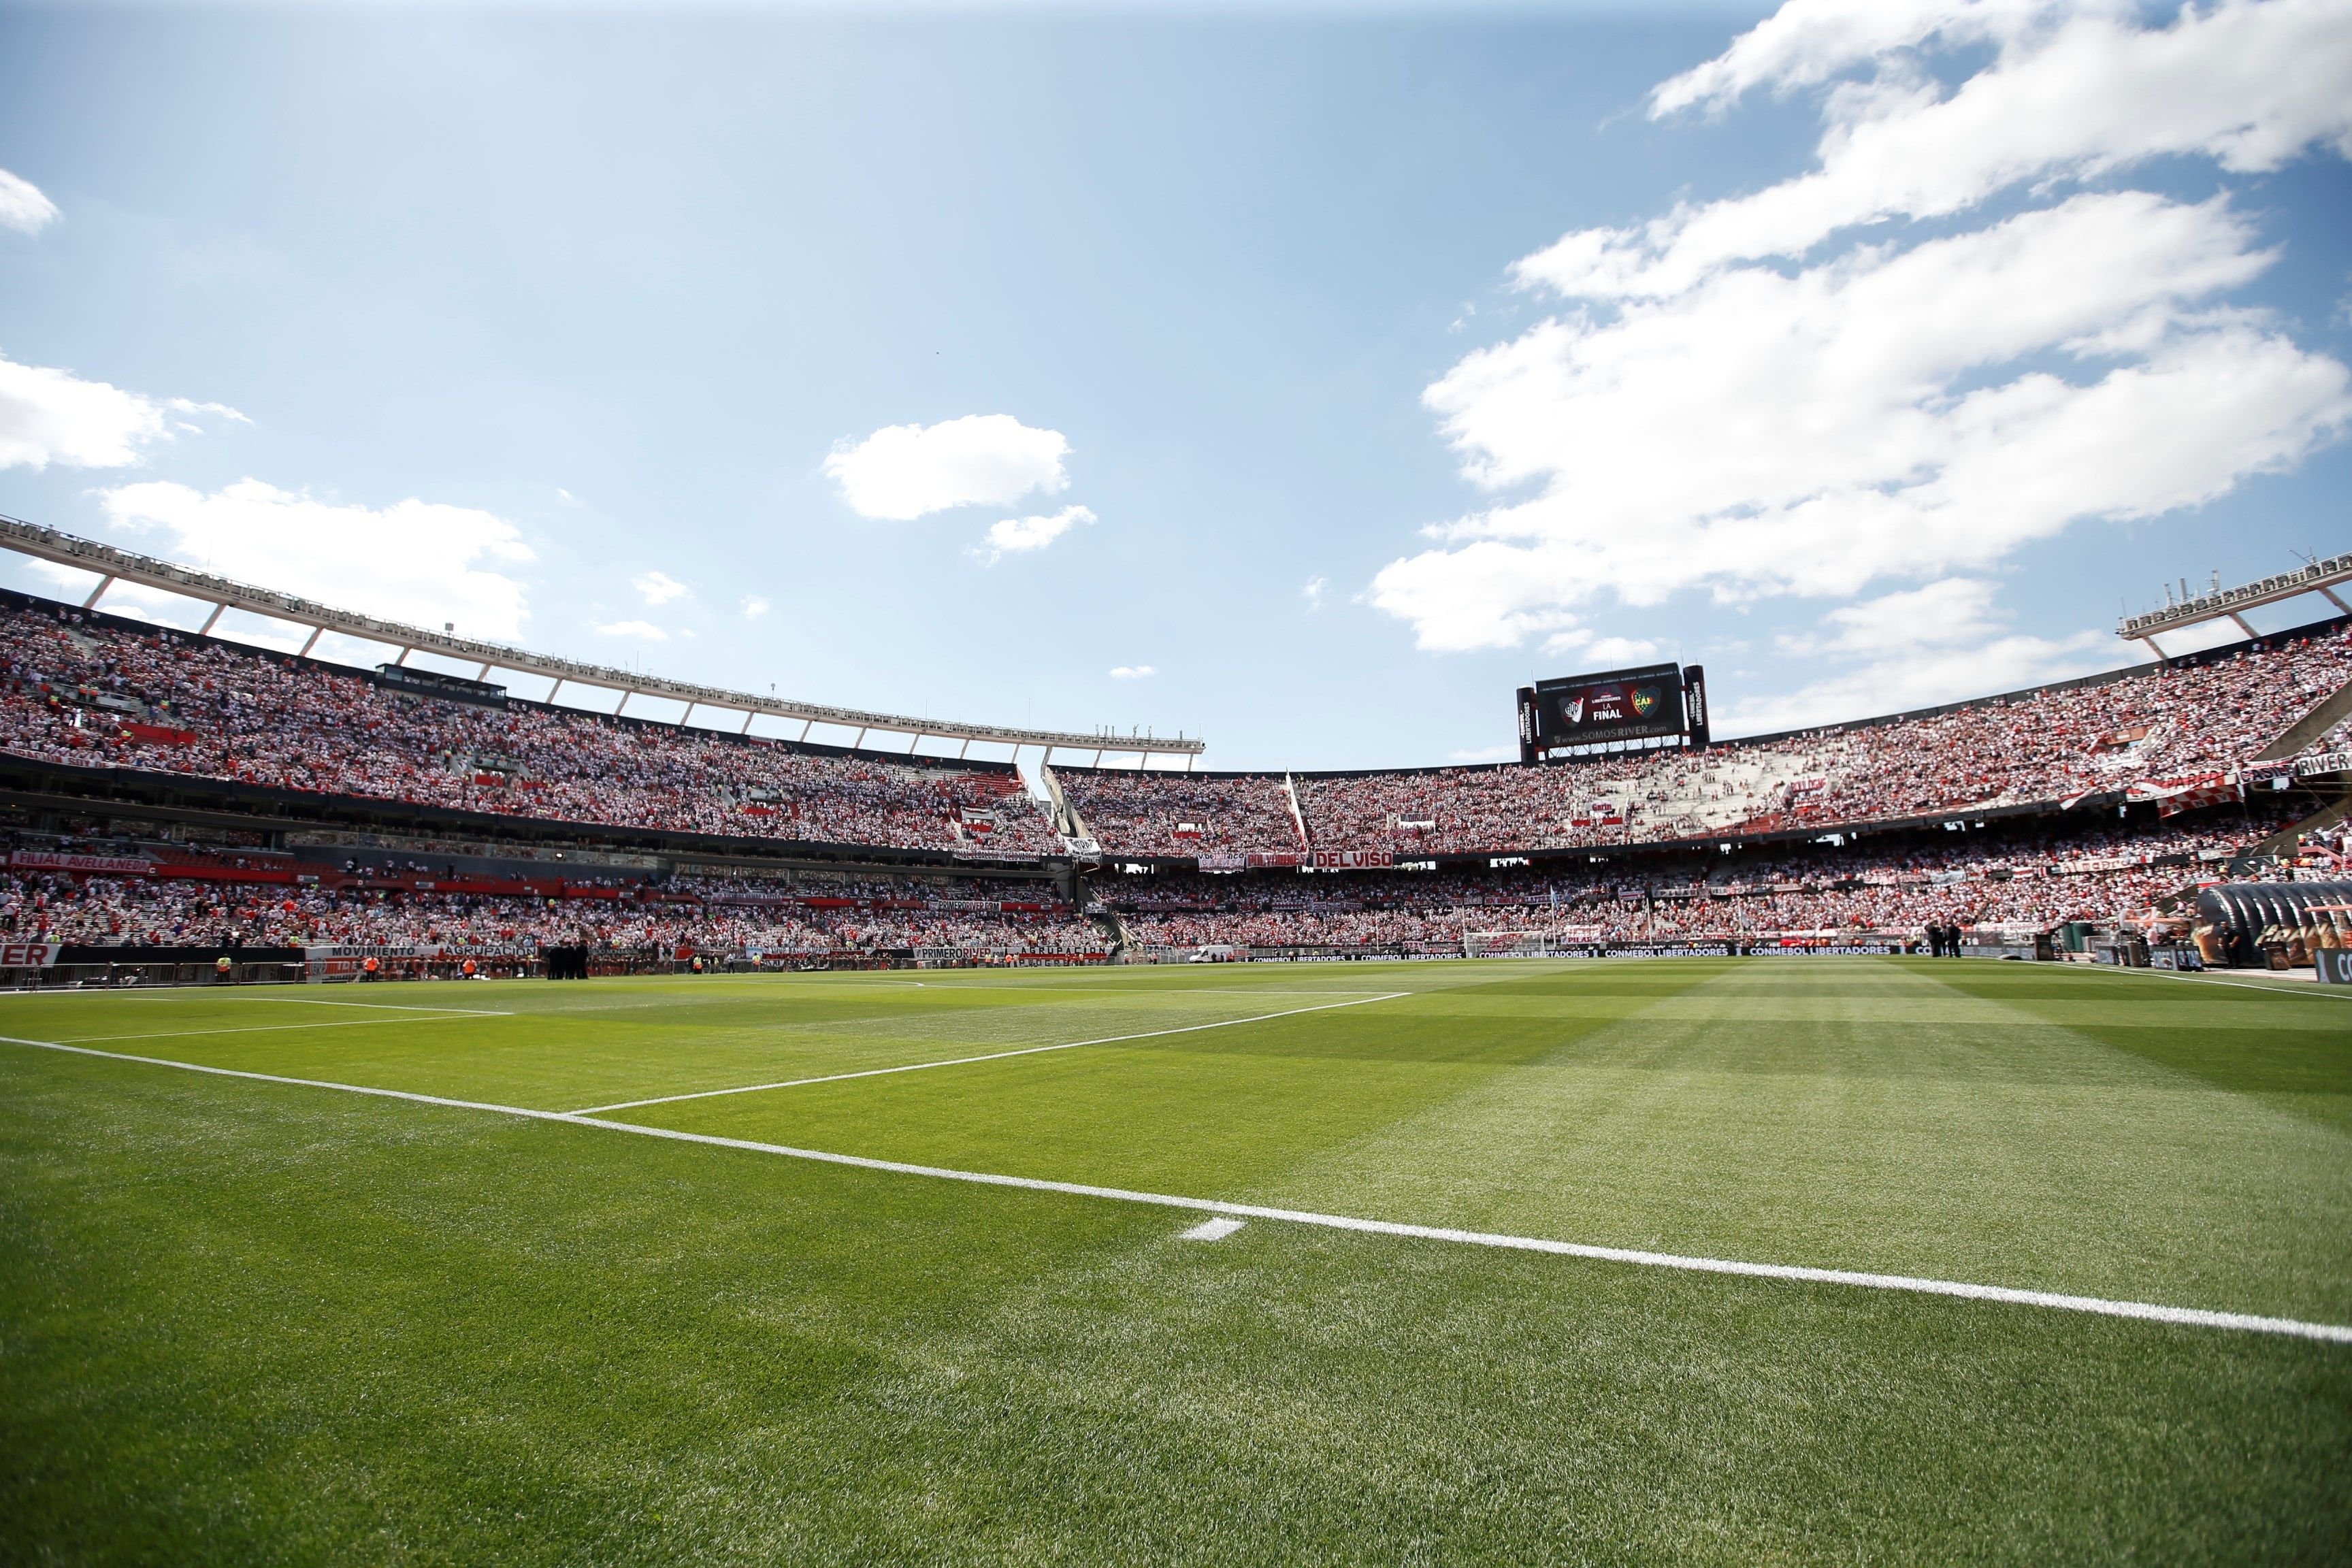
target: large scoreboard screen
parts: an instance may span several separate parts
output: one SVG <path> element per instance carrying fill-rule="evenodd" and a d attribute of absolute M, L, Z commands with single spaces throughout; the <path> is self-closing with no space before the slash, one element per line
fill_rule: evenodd
<path fill-rule="evenodd" d="M 1523 760 L 1531 762 L 1552 750 L 1682 736 L 1702 746 L 1707 740 L 1703 670 L 1668 663 L 1544 680 L 1518 691 L 1520 742 Z"/>

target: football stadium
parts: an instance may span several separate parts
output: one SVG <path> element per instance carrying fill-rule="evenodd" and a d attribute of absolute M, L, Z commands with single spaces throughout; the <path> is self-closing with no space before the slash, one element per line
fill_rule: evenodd
<path fill-rule="evenodd" d="M 1128 1568 L 2352 1563 L 2352 93 L 2351 0 L 0 0 L 0 1566 Z"/>
<path fill-rule="evenodd" d="M 2347 1542 L 2352 1406 L 2352 881 L 2341 874 L 2352 754 L 2352 616 L 2065 684 L 1782 735 L 1710 741 L 1702 670 L 1599 671 L 1520 692 L 1523 762 L 1347 773 L 1198 772 L 1199 740 L 1034 733 L 772 702 L 457 641 L 13 521 L 0 543 L 94 574 L 82 602 L 7 596 L 0 779 L 5 819 L 11 1529 L 57 1560 L 1186 1560 L 2331 1559 Z M 393 650 L 376 668 L 336 664 L 108 613 L 121 583 L 350 637 Z M 2142 638 L 2352 579 L 2342 556 L 2120 628 Z M 510 695 L 503 672 L 625 689 L 613 715 Z M 644 692 L 709 706 L 696 723 L 629 718 Z M 756 712 L 803 722 L 797 740 L 749 734 Z"/>

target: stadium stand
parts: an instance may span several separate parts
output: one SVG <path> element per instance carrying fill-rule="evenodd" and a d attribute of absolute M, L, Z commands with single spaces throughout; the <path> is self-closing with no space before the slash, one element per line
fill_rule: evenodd
<path fill-rule="evenodd" d="M 322 945 L 418 946 L 446 950 L 453 956 L 527 958 L 547 945 L 583 944 L 600 950 L 819 956 L 937 949 L 997 954 L 1100 953 L 1101 932 L 1043 883 L 931 885 L 887 880 L 779 883 L 688 877 L 642 879 L 589 876 L 519 886 L 510 880 L 409 874 L 378 868 L 338 871 L 281 854 L 196 854 L 176 846 L 112 844 L 95 855 L 88 843 L 12 848 L 0 880 L 0 941 L 125 948 L 302 948 Z"/>
<path fill-rule="evenodd" d="M 0 693 L 0 751 L 49 763 L 205 777 L 231 783 L 572 823 L 807 842 L 1036 855 L 1058 847 L 1048 823 L 1010 765 L 896 759 L 625 720 L 518 702 L 493 708 L 393 689 L 357 672 L 11 596 L 0 607 L 0 649 L 6 682 Z"/>
<path fill-rule="evenodd" d="M 1177 872 L 1107 880 L 1099 895 L 1136 943 L 1147 947 L 1427 946 L 1460 952 L 1466 932 L 1507 927 L 1548 931 L 1565 941 L 1639 942 L 1672 938 L 1886 937 L 1916 940 L 1929 924 L 2049 929 L 2072 921 L 2142 922 L 2165 919 L 2158 905 L 2221 875 L 2247 845 L 2274 830 L 2278 815 L 2236 807 L 2200 814 L 2210 821 L 2051 832 L 2020 831 L 1948 845 L 1916 833 L 1874 847 L 1797 847 L 1769 857 L 1749 853 L 1719 867 L 1685 855 L 1556 870 L 1540 865 L 1433 872 L 1251 873 L 1225 876 Z"/>
<path fill-rule="evenodd" d="M 2254 860 L 2340 875 L 2348 844 L 2340 816 L 2310 817 L 2310 792 L 2273 798 L 2297 773 L 2280 746 L 2321 762 L 2352 746 L 2352 724 L 2329 709 L 2352 680 L 2352 632 L 2344 622 L 2186 659 L 1938 710 L 1688 750 L 1634 751 L 1557 763 L 1300 774 L 1050 769 L 1065 820 L 1050 821 L 1012 767 L 763 741 L 517 701 L 395 670 L 373 675 L 9 595 L 0 597 L 0 752 L 48 771 L 0 808 L 14 831 L 0 884 L 0 940 L 108 952 L 398 950 L 435 963 L 466 957 L 524 967 L 546 949 L 754 963 L 1083 961 L 1227 950 L 1350 955 L 1467 951 L 1486 933 L 1533 931 L 1559 942 L 1914 942 L 1931 927 L 1966 927 L 1990 941 L 2082 923 L 2181 934 L 2197 889 Z M 59 832 L 58 802 L 123 779 L 213 782 L 334 802 L 397 804 L 467 814 L 450 840 L 337 829 L 292 850 L 268 827 L 204 848 L 168 826 L 101 841 Z M 761 866 L 703 866 L 677 847 L 635 851 L 595 836 L 606 828 L 650 828 L 730 842 L 712 858 Z M 811 870 L 811 847 L 913 852 L 921 864 Z M 1068 846 L 1092 838 L 1110 863 L 1074 907 Z M 950 865 L 994 859 L 988 880 L 950 874 Z"/>
<path fill-rule="evenodd" d="M 2352 631 L 2341 626 L 2228 652 L 1895 718 L 1715 744 L 1710 750 L 1632 752 L 1561 763 L 1333 773 L 1197 775 L 1057 769 L 1063 788 L 1108 856 L 1176 857 L 1228 847 L 1377 859 L 1622 847 L 1875 825 L 2019 809 L 2054 809 L 2088 796 L 2123 796 L 2187 804 L 2227 787 L 2230 775 L 2352 678 Z M 1307 842 L 1279 832 L 1293 789 Z M 2341 743 L 2352 723 L 2311 749 Z M 1191 842 L 1174 836 L 1184 823 L 1201 830 Z"/>
<path fill-rule="evenodd" d="M 1086 835 L 1124 855 L 1181 857 L 1237 853 L 1293 853 L 1305 849 L 1292 793 L 1282 775 L 1254 773 L 1147 773 L 1138 770 L 1055 769 L 1065 798 Z"/>

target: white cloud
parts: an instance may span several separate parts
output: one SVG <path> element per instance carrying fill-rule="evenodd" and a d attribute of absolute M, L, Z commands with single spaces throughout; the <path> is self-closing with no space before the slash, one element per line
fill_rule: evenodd
<path fill-rule="evenodd" d="M 1555 635 L 1545 641 L 1543 651 L 1553 656 L 1579 655 L 1591 668 L 1616 668 L 1656 660 L 1662 646 L 1654 640 L 1629 638 L 1616 636 L 1593 637 L 1580 629 Z"/>
<path fill-rule="evenodd" d="M 1519 755 L 1519 748 L 1515 744 L 1503 744 L 1479 748 L 1457 750 L 1448 752 L 1448 760 L 1454 763 L 1469 764 L 1516 761 Z"/>
<path fill-rule="evenodd" d="M 668 634 L 658 626 L 644 620 L 629 620 L 621 622 L 596 625 L 593 629 L 600 635 L 611 637 L 625 637 L 655 641 L 667 641 Z"/>
<path fill-rule="evenodd" d="M 661 571 L 651 570 L 632 579 L 632 585 L 649 605 L 657 606 L 687 595 L 690 590 Z"/>
<path fill-rule="evenodd" d="M 210 415 L 250 424 L 243 414 L 225 405 L 177 398 L 159 400 L 100 381 L 85 380 L 63 369 L 20 364 L 0 356 L 0 468 L 23 466 L 41 470 L 52 463 L 79 468 L 128 467 L 142 461 L 147 447 L 181 433 L 200 433 L 201 426 L 170 416 Z"/>
<path fill-rule="evenodd" d="M 0 226 L 28 235 L 35 234 L 59 216 L 58 209 L 47 196 L 31 183 L 6 170 L 0 169 Z"/>
<path fill-rule="evenodd" d="M 1319 610 L 1322 606 L 1325 593 L 1328 586 L 1328 579 L 1320 574 L 1309 578 L 1301 589 L 1301 596 L 1305 600 L 1309 612 Z"/>
<path fill-rule="evenodd" d="M 1810 86 L 1850 67 L 1871 65 L 1873 76 L 1833 90 L 1816 170 L 1749 196 L 1677 210 L 1637 231 L 1587 231 L 1522 264 L 1524 277 L 1577 293 L 1683 288 L 1705 268 L 1738 258 L 1800 254 L 1842 226 L 1958 213 L 2020 182 L 2109 174 L 2159 155 L 2199 154 L 2236 174 L 2271 171 L 2316 142 L 2352 157 L 2352 10 L 2336 0 L 2233 0 L 2204 11 L 2185 7 L 2170 27 L 2138 28 L 2128 7 L 2069 0 L 1795 0 L 1713 62 L 1662 86 L 1653 97 L 1654 115 L 1699 102 L 1721 108 L 1755 85 Z M 1947 46 L 1995 43 L 1998 58 L 1947 97 L 1919 71 L 1912 49 L 1931 42 Z"/>
<path fill-rule="evenodd" d="M 1108 673 L 1112 679 L 1125 680 L 1149 678 L 1156 674 L 1156 668 L 1147 665 L 1115 667 Z"/>
<path fill-rule="evenodd" d="M 2236 0 L 2142 28 L 2126 6 L 2016 0 L 1794 0 L 1719 58 L 1658 89 L 1654 110 L 1724 106 L 1756 88 L 1820 90 L 1827 126 L 1812 170 L 1749 195 L 1675 211 L 1640 228 L 1580 230 L 1517 266 L 1521 284 L 1558 295 L 1564 309 L 1513 341 L 1468 355 L 1426 394 L 1474 482 L 1518 496 L 1430 531 L 1436 544 L 1379 573 L 1370 596 L 1436 649 L 1490 647 L 1582 632 L 1581 613 L 1605 593 L 1639 606 L 1697 587 L 1730 601 L 1780 592 L 1849 596 L 1879 581 L 1981 569 L 2081 520 L 2143 517 L 2220 496 L 2251 473 L 2288 467 L 2352 421 L 2352 375 L 2336 359 L 2302 351 L 2270 318 L 2224 303 L 2274 259 L 2223 195 L 2193 205 L 2137 190 L 2068 191 L 2066 182 L 2168 154 L 2202 155 L 2233 174 L 2271 168 L 2313 144 L 2352 151 L 2352 8 L 2336 0 Z M 1927 54 L 1958 46 L 1990 52 L 1977 72 L 1948 92 L 1922 68 Z M 1987 198 L 2022 188 L 2023 210 L 1987 213 Z"/>
<path fill-rule="evenodd" d="M 123 467 L 140 462 L 146 447 L 171 436 L 164 404 L 99 381 L 83 380 L 64 370 L 19 364 L 0 357 L 0 467 L 47 468 L 50 463 L 86 468 Z"/>
<path fill-rule="evenodd" d="M 744 596 L 740 602 L 740 610 L 744 618 L 755 620 L 769 614 L 773 605 L 769 599 L 761 595 L 751 595 Z"/>
<path fill-rule="evenodd" d="M 992 563 L 1005 553 L 1026 552 L 1044 549 L 1076 526 L 1096 522 L 1096 514 L 1084 506 L 1073 506 L 1050 515 L 1002 520 L 991 526 L 985 538 L 985 558 Z"/>
<path fill-rule="evenodd" d="M 1824 616 L 1822 632 L 1780 637 L 1778 650 L 1787 658 L 1822 660 L 1846 668 L 1788 694 L 1738 700 L 1717 712 L 1717 732 L 1767 732 L 1916 709 L 2114 668 L 2129 659 L 2110 634 L 2088 629 L 2057 640 L 2015 634 L 1995 606 L 1993 584 L 1979 578 L 1948 578 L 1834 609 Z"/>
<path fill-rule="evenodd" d="M 1068 486 L 1064 462 L 1071 448 L 1060 432 L 1026 426 L 1009 415 L 968 416 L 927 426 L 909 425 L 883 427 L 857 443 L 837 443 L 822 466 L 853 510 L 866 518 L 907 520 L 968 504 L 1005 505 L 1033 491 L 1058 492 Z"/>
<path fill-rule="evenodd" d="M 534 559 L 514 525 L 487 511 L 409 499 L 382 509 L 331 503 L 247 478 L 209 495 L 171 481 L 137 483 L 101 492 L 105 511 L 117 525 L 164 534 L 154 552 L 228 577 L 414 625 L 434 626 L 454 621 L 464 637 L 518 639 L 526 612 L 524 584 L 493 568 Z"/>

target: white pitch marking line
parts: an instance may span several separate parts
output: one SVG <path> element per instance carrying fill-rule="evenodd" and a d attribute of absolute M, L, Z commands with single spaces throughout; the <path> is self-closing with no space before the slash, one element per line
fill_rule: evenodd
<path fill-rule="evenodd" d="M 217 1028 L 128 1034 L 107 1037 L 80 1037 L 64 1044 L 178 1037 L 190 1037 L 254 1032 L 275 1032 L 355 1026 L 389 1026 L 445 1021 L 440 1019 L 411 1017 L 387 1020 L 351 1020 L 278 1026 L 240 1026 Z M 509 1014 L 461 1015 L 461 1016 L 509 1016 Z"/>
<path fill-rule="evenodd" d="M 320 1089 L 790 1158 L 858 1169 L 1173 1208 L 1243 1219 L 1258 1218 L 1358 1233 L 1430 1240 L 1678 1270 L 1943 1296 L 2198 1327 L 2273 1334 L 2352 1345 L 2352 1326 L 1897 1275 L 1719 1259 L 1347 1216 L 1019 1176 L 950 1169 L 609 1121 L 573 1112 L 544 1110 L 325 1080 L 316 1080 L 98 1050 L 64 1043 L 0 1036 L 4 1042 L 100 1058 L 289 1086 Z"/>
<path fill-rule="evenodd" d="M 1221 1215 L 1205 1221 L 1181 1233 L 1179 1239 L 1210 1242 L 1221 1240 L 1244 1227 L 1245 1221 Z"/>
<path fill-rule="evenodd" d="M 333 1001 L 310 998 L 274 996 L 249 996 L 240 999 L 261 1003 L 386 1010 L 460 1016 L 513 1016 L 510 1012 L 489 1010 L 436 1007 L 410 1005 Z"/>
<path fill-rule="evenodd" d="M 2059 972 L 2093 973 L 2119 978 L 2167 979 L 2200 985 L 2247 989 L 2275 996 L 2352 1001 L 2352 989 L 2341 990 L 2314 984 L 2305 990 L 2298 981 L 2274 984 L 2214 977 L 2203 972 L 2183 972 L 2151 968 L 2143 970 L 2105 965 L 2063 965 Z M 2001 963 L 1999 960 L 1978 960 L 1978 963 Z"/>
<path fill-rule="evenodd" d="M 1020 1048 L 961 1058 L 659 1097 L 577 1110 L 567 1114 L 593 1117 L 619 1110 L 841 1081 L 997 1060 L 1208 1030 L 1399 998 L 1412 993 L 1397 993 L 1227 1020 L 1074 1042 Z"/>
<path fill-rule="evenodd" d="M 2194 984 L 2253 990 L 2273 995 L 2335 1000 L 2352 1000 L 2352 993 L 2314 984 L 2311 990 L 2297 989 L 2300 983 L 2271 984 L 2208 977 L 2202 974 L 2167 971 L 2150 971 L 2120 970 L 2118 973 L 2168 978 Z"/>

